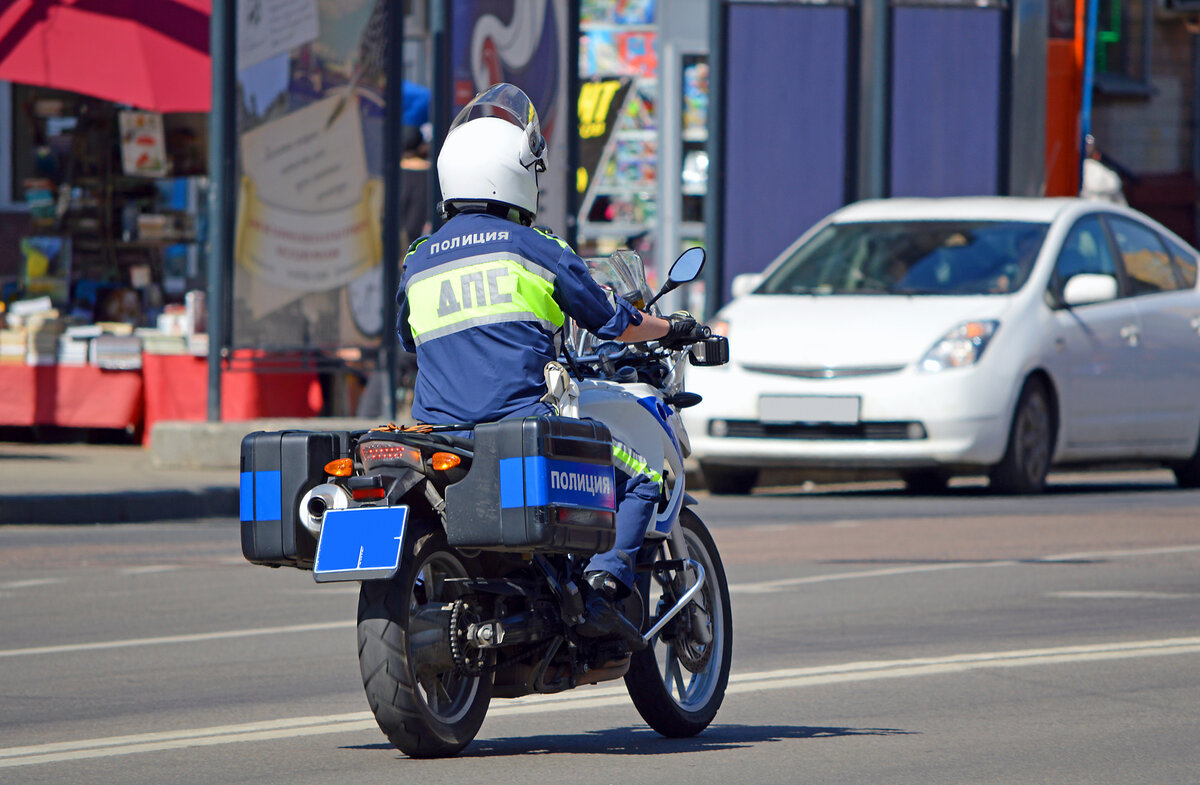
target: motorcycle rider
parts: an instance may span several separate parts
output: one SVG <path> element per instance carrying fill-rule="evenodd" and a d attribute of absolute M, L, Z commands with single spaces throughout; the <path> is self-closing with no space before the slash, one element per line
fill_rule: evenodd
<path fill-rule="evenodd" d="M 546 392 L 545 365 L 556 360 L 565 315 L 601 338 L 630 342 L 657 340 L 667 348 L 681 348 L 703 337 L 702 326 L 682 311 L 665 319 L 636 309 L 620 297 L 611 297 L 590 277 L 586 263 L 564 241 L 533 225 L 538 205 L 538 173 L 545 171 L 545 142 L 535 110 L 525 93 L 511 84 L 497 84 L 480 94 L 462 110 L 451 126 L 436 162 L 445 224 L 431 236 L 414 241 L 405 259 L 398 299 L 398 333 L 405 350 L 416 353 L 418 369 L 412 411 L 415 420 L 426 423 L 476 423 L 555 412 L 542 398 Z M 584 573 L 588 586 L 583 622 L 575 628 L 584 637 L 622 637 L 632 650 L 644 646 L 636 628 L 613 605 L 629 593 L 633 583 L 633 558 L 663 492 L 661 475 L 628 447 L 614 442 L 617 511 L 615 548 L 591 558 Z"/>

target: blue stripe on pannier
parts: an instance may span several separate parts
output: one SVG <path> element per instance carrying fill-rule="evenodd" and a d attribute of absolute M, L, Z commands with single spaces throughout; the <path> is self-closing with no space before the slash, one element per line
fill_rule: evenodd
<path fill-rule="evenodd" d="M 254 520 L 259 521 L 272 521 L 281 520 L 282 514 L 281 489 L 281 473 L 278 469 L 271 471 L 254 471 Z"/>
<path fill-rule="evenodd" d="M 525 492 L 522 459 L 517 457 L 499 459 L 500 505 L 502 509 L 521 507 L 525 506 Z"/>
<path fill-rule="evenodd" d="M 526 506 L 542 506 L 547 504 L 549 500 L 548 476 L 546 458 L 542 456 L 529 456 L 524 459 L 525 478 L 524 482 Z"/>
<path fill-rule="evenodd" d="M 253 472 L 240 472 L 239 495 L 239 499 L 240 521 L 254 521 L 254 493 Z"/>

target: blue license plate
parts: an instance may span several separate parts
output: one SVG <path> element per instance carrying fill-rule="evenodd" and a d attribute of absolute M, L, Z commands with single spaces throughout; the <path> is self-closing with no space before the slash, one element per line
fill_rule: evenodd
<path fill-rule="evenodd" d="M 313 572 L 316 582 L 387 579 L 392 578 L 398 570 L 408 510 L 405 506 L 390 507 L 367 507 L 327 511 L 322 525 Z"/>

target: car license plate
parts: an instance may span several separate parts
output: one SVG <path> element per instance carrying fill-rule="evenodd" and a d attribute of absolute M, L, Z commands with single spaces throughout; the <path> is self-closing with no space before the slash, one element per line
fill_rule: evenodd
<path fill-rule="evenodd" d="M 408 508 L 404 506 L 389 507 L 367 507 L 328 511 L 322 524 L 313 571 L 316 582 L 385 579 L 393 578 L 398 569 Z"/>
<path fill-rule="evenodd" d="M 857 396 L 808 396 L 764 395 L 759 397 L 759 420 L 766 423 L 822 423 L 851 424 L 858 423 L 860 418 L 861 399 Z"/>

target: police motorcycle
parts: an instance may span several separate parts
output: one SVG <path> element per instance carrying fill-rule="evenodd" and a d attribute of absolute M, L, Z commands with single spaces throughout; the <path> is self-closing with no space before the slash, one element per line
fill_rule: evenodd
<path fill-rule="evenodd" d="M 649 726 L 666 737 L 695 736 L 712 721 L 725 695 L 733 649 L 729 592 L 720 556 L 685 487 L 684 458 L 690 447 L 678 410 L 700 401 L 682 388 L 685 364 L 719 365 L 728 361 L 727 339 L 713 335 L 683 351 L 670 351 L 654 343 L 629 345 L 605 342 L 569 324 L 560 367 L 547 366 L 547 396 L 564 416 L 530 417 L 491 423 L 382 428 L 363 432 L 255 432 L 242 440 L 241 523 L 243 554 L 252 563 L 312 570 L 316 581 L 361 581 L 357 633 L 361 672 L 368 702 L 381 729 L 396 747 L 412 757 L 442 757 L 459 753 L 477 735 L 491 699 L 553 693 L 622 677 L 636 709 Z M 615 540 L 612 438 L 637 451 L 652 466 L 662 466 L 664 492 L 635 561 L 635 589 L 620 605 L 624 615 L 640 629 L 642 645 L 576 634 L 584 613 L 584 565 L 592 554 L 610 549 Z M 695 247 L 676 260 L 662 289 L 651 299 L 639 257 L 628 250 L 589 263 L 594 278 L 640 307 L 650 308 L 661 295 L 699 276 L 705 252 Z"/>

